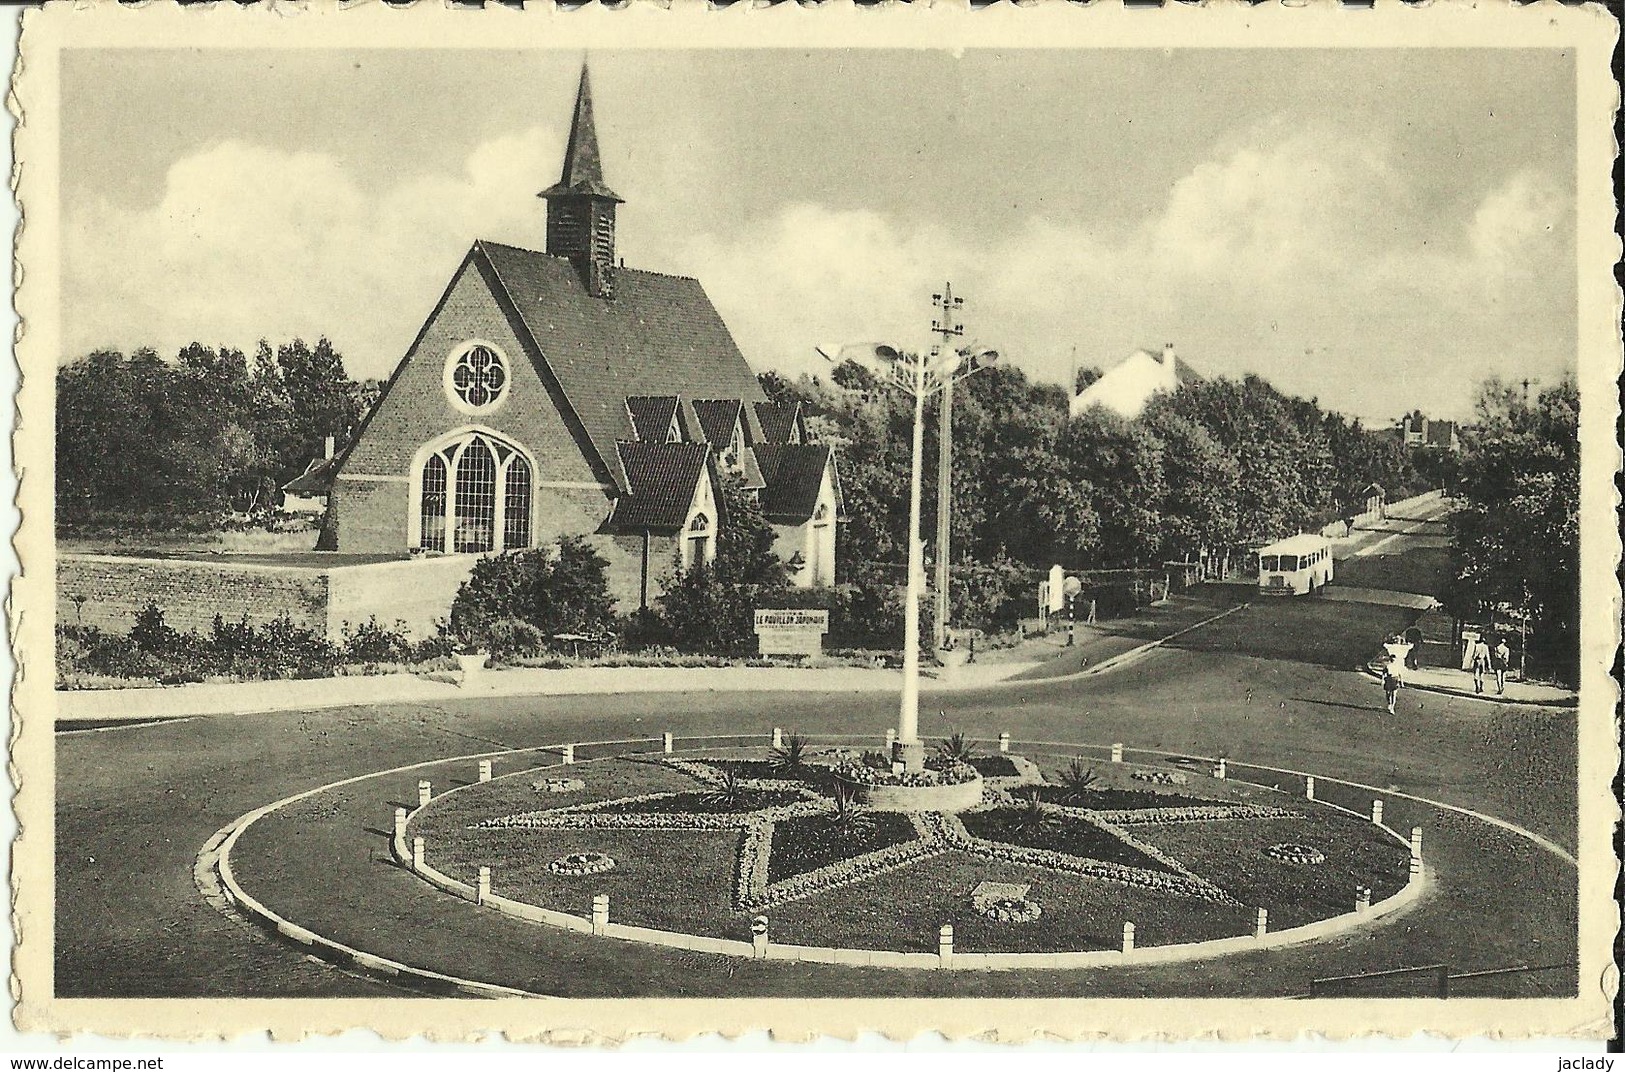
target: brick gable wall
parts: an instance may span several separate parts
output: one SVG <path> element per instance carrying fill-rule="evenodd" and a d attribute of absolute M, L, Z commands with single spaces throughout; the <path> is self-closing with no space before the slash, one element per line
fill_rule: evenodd
<path fill-rule="evenodd" d="M 609 512 L 609 495 L 597 485 L 602 477 L 587 460 L 579 434 L 567 421 L 559 399 L 549 390 L 475 259 L 466 260 L 341 467 L 333 492 L 333 545 L 346 552 L 393 552 L 407 549 L 412 459 L 423 444 L 460 428 L 479 425 L 521 443 L 537 460 L 538 540 L 543 542 L 560 533 L 592 532 Z M 446 396 L 442 380 L 446 358 L 455 348 L 475 338 L 493 342 L 507 357 L 512 382 L 505 400 L 492 412 L 472 417 L 454 407 Z"/>

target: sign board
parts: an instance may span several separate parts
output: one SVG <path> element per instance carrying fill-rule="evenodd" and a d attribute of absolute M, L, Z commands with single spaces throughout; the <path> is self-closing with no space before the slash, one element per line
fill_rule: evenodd
<path fill-rule="evenodd" d="M 758 637 L 760 655 L 797 655 L 816 656 L 821 654 L 822 638 L 829 630 L 829 610 L 787 609 L 759 609 L 754 612 L 754 630 Z"/>

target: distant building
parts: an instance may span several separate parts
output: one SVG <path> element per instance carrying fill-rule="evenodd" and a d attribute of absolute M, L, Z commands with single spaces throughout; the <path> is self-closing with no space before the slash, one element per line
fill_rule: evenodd
<path fill-rule="evenodd" d="M 330 436 L 326 438 L 323 457 L 311 460 L 303 474 L 281 486 L 282 500 L 278 510 L 286 514 L 323 514 L 326 510 L 334 474 L 337 470 L 337 460 L 334 455 L 334 438 Z"/>
<path fill-rule="evenodd" d="M 1430 419 L 1418 410 L 1401 418 L 1400 431 L 1407 446 L 1456 452 L 1460 450 L 1459 425 L 1454 421 Z"/>
<path fill-rule="evenodd" d="M 1077 416 L 1095 406 L 1101 406 L 1128 419 L 1137 418 L 1156 394 L 1175 392 L 1182 386 L 1198 381 L 1202 378 L 1178 359 L 1172 344 L 1166 344 L 1158 354 L 1144 349 L 1135 351 L 1073 397 L 1068 410 L 1072 416 Z"/>
<path fill-rule="evenodd" d="M 602 175 L 587 73 L 583 68 L 560 181 L 541 193 L 546 202 L 546 252 L 476 240 L 336 469 L 322 547 L 343 552 L 472 555 L 545 545 L 561 534 L 584 534 L 608 561 L 611 591 L 624 606 L 643 606 L 659 595 L 662 575 L 712 561 L 719 529 L 728 523 L 717 483 L 730 472 L 758 497 L 785 559 L 799 555 L 798 585 L 833 584 L 837 526 L 844 517 L 836 462 L 830 446 L 809 443 L 799 404 L 770 402 L 698 280 L 625 267 L 616 257 L 615 218 L 620 199 Z"/>

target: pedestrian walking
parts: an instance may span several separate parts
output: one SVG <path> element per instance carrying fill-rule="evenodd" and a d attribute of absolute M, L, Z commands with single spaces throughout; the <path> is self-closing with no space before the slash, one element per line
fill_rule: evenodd
<path fill-rule="evenodd" d="M 1383 645 L 1388 655 L 1382 679 L 1386 702 L 1386 709 L 1389 714 L 1395 714 L 1398 691 L 1402 688 L 1402 678 L 1411 646 L 1399 635 L 1394 635 Z"/>
<path fill-rule="evenodd" d="M 1504 695 L 1506 680 L 1512 653 L 1505 636 L 1499 638 L 1497 643 L 1491 653 L 1491 663 L 1496 682 L 1498 695 Z"/>
<path fill-rule="evenodd" d="M 1485 674 L 1491 670 L 1492 662 L 1492 655 L 1491 650 L 1487 642 L 1482 636 L 1473 641 L 1473 646 L 1470 656 L 1470 662 L 1475 694 L 1482 694 L 1483 690 Z"/>

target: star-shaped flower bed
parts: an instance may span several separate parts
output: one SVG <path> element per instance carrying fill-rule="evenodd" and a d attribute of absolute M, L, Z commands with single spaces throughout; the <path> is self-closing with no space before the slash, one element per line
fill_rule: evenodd
<path fill-rule="evenodd" d="M 1036 768 L 1019 757 L 992 757 L 981 761 L 988 775 L 982 805 L 963 814 L 873 812 L 854 806 L 834 767 L 850 754 L 833 753 L 787 769 L 762 761 L 731 759 L 665 760 L 667 766 L 696 780 L 695 790 L 626 796 L 577 805 L 512 813 L 480 822 L 475 830 L 740 831 L 732 908 L 750 913 L 810 897 L 955 851 L 992 862 L 1031 867 L 1225 905 L 1240 903 L 1222 889 L 1128 831 L 1132 826 L 1193 822 L 1207 823 L 1292 818 L 1300 813 L 1287 809 L 1142 790 L 1069 791 L 1044 784 Z"/>

